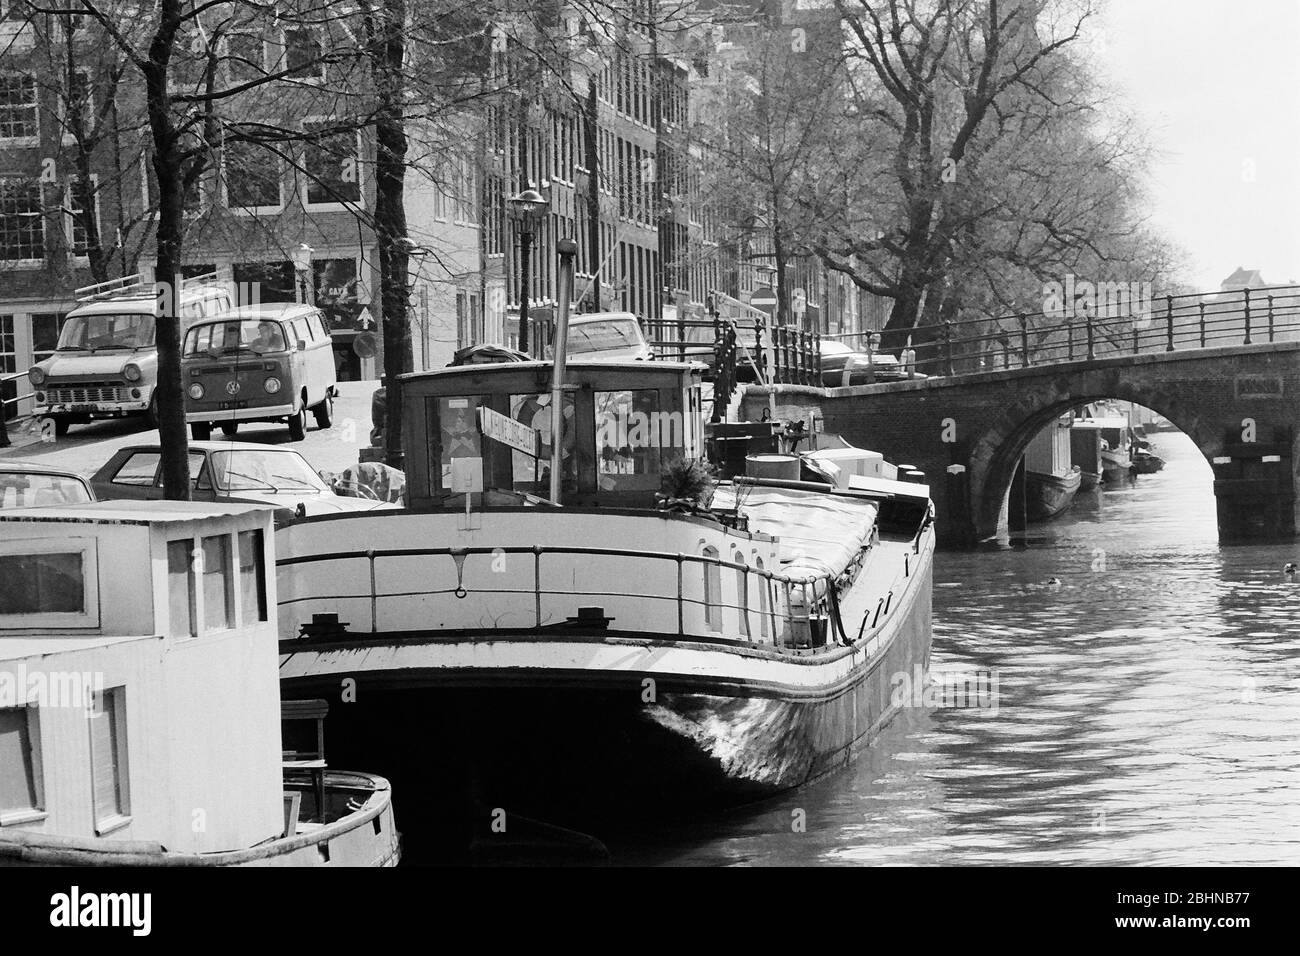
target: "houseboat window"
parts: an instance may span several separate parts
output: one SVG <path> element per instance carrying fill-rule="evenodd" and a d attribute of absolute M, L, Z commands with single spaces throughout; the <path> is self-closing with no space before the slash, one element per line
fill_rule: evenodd
<path fill-rule="evenodd" d="M 513 453 L 513 486 L 515 491 L 525 491 L 545 495 L 549 492 L 550 461 L 552 453 L 551 434 L 552 415 L 550 393 L 511 395 L 511 417 L 529 426 L 539 434 L 539 455 L 535 458 L 515 449 Z M 563 414 L 564 426 L 561 440 L 564 486 L 576 485 L 577 463 L 572 453 L 576 435 L 574 398 L 572 394 L 565 394 Z"/>
<path fill-rule="evenodd" d="M 36 707 L 0 707 L 0 823 L 15 822 L 43 809 L 39 763 L 39 733 Z"/>
<path fill-rule="evenodd" d="M 265 572 L 263 557 L 263 533 L 260 529 L 239 532 L 238 539 L 242 621 L 246 624 L 256 621 L 267 621 L 267 610 Z"/>
<path fill-rule="evenodd" d="M 174 637 L 197 636 L 195 603 L 196 587 L 192 556 L 193 544 L 191 538 L 168 542 L 169 602 L 170 632 Z"/>
<path fill-rule="evenodd" d="M 742 566 L 736 570 L 738 601 L 737 602 L 742 634 L 747 639 L 751 637 L 749 618 L 749 577 L 743 556 L 737 552 L 735 556 L 735 562 Z"/>
<path fill-rule="evenodd" d="M 84 554 L 78 550 L 65 552 L 0 554 L 0 580 L 6 583 L 0 590 L 0 615 L 24 615 L 50 613 L 86 614 Z"/>
<path fill-rule="evenodd" d="M 437 420 L 440 433 L 439 442 L 441 485 L 445 490 L 450 484 L 452 459 L 465 457 L 474 458 L 481 457 L 481 437 L 478 424 L 478 408 L 482 400 L 482 395 L 440 397 L 436 399 Z"/>
<path fill-rule="evenodd" d="M 127 772 L 125 687 L 117 687 L 95 693 L 94 698 L 94 711 L 87 721 L 90 727 L 92 784 L 96 831 L 101 834 L 116 827 L 129 813 L 129 793 Z"/>
<path fill-rule="evenodd" d="M 756 580 L 756 585 L 759 589 L 760 599 L 760 640 L 769 640 L 770 597 L 769 599 L 770 582 L 761 576 L 764 569 L 763 558 L 755 556 L 755 569 L 760 575 Z"/>
<path fill-rule="evenodd" d="M 234 626 L 234 596 L 230 540 L 228 534 L 202 538 L 203 565 L 202 569 L 204 604 L 204 629 L 227 629 Z"/>
<path fill-rule="evenodd" d="M 701 554 L 708 561 L 703 564 L 705 616 L 706 626 L 715 631 L 722 631 L 721 584 L 721 569 L 715 562 L 719 557 L 719 552 L 711 546 L 705 546 Z"/>
<path fill-rule="evenodd" d="M 658 489 L 662 462 L 666 449 L 669 457 L 681 454 L 684 444 L 684 423 L 679 412 L 661 413 L 658 392 L 651 389 L 600 392 L 595 392 L 595 452 L 600 490 L 608 491 Z"/>

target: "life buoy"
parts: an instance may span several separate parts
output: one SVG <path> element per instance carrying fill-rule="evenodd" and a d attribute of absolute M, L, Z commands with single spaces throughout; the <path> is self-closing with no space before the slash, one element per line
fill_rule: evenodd
<path fill-rule="evenodd" d="M 549 402 L 544 404 L 538 400 L 538 396 L 529 395 L 521 404 L 513 417 L 539 434 L 539 458 L 549 460 L 552 451 L 551 439 L 552 412 Z M 561 446 L 562 459 L 568 459 L 575 443 L 575 428 L 573 427 L 574 407 L 572 403 L 566 401 L 563 412 L 563 432 Z"/>

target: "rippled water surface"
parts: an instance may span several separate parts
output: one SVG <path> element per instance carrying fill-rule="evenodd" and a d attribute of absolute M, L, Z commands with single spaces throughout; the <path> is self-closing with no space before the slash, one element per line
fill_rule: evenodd
<path fill-rule="evenodd" d="M 763 809 L 685 831 L 653 855 L 662 862 L 788 864 L 1082 864 L 1300 863 L 1300 584 L 1281 573 L 1286 562 L 1300 559 L 1300 546 L 1218 547 L 1211 470 L 1187 437 L 1174 433 L 1155 436 L 1167 469 L 1118 490 L 1082 493 L 1067 516 L 1032 528 L 1027 547 L 938 555 L 935 568 L 933 669 L 985 673 L 996 682 L 995 707 L 924 707 L 906 710 L 870 751 L 845 773 Z"/>

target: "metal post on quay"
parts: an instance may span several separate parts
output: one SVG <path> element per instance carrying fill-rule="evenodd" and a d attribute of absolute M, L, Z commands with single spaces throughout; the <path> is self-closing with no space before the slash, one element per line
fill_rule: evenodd
<path fill-rule="evenodd" d="M 559 298 L 553 345 L 553 368 L 551 394 L 551 433 L 550 500 L 557 505 L 561 504 L 562 471 L 563 399 L 564 384 L 567 356 L 567 340 L 574 274 L 574 262 L 578 246 L 573 238 L 563 238 L 556 243 L 559 256 Z"/>

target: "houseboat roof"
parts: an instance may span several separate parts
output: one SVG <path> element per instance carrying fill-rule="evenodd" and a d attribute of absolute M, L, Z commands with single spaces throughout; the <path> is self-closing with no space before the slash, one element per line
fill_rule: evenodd
<path fill-rule="evenodd" d="M 146 501 L 110 500 L 56 509 L 44 508 L 25 508 L 0 511 L 0 522 L 20 522 L 116 524 L 142 525 L 203 520 L 221 517 L 246 515 L 251 512 L 274 510 L 270 505 L 232 503 L 169 501 Z"/>

